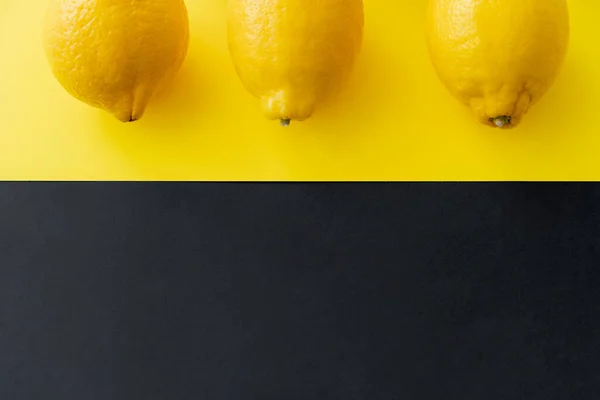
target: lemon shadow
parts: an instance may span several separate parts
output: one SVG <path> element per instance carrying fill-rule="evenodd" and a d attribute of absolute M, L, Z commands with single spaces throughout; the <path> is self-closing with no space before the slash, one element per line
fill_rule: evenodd
<path fill-rule="evenodd" d="M 569 135 L 584 134 L 584 131 L 576 132 L 572 129 L 573 121 L 580 121 L 588 118 L 588 112 L 582 102 L 594 95 L 588 93 L 589 87 L 587 83 L 589 71 L 584 67 L 585 63 L 575 57 L 568 59 L 554 84 L 539 102 L 532 107 L 524 118 L 522 124 L 512 132 L 533 139 L 547 139 L 553 135 Z M 576 102 L 572 99 L 581 99 Z"/>
<path fill-rule="evenodd" d="M 372 39 L 364 44 L 350 79 L 340 93 L 326 103 L 307 121 L 302 123 L 308 126 L 319 126 L 319 133 L 325 128 L 327 136 L 343 136 L 346 140 L 352 135 L 367 135 L 368 131 L 375 121 L 388 118 L 402 108 L 409 105 L 409 99 L 402 96 L 401 91 L 396 89 L 401 86 L 400 79 L 402 66 L 390 63 L 384 49 L 380 48 L 376 40 Z M 343 125 L 354 127 L 350 132 L 335 127 L 339 121 L 344 121 Z"/>
<path fill-rule="evenodd" d="M 203 79 L 209 75 L 200 61 L 195 56 L 188 58 L 177 75 L 168 91 L 151 103 L 144 118 L 138 122 L 141 128 L 153 134 L 180 134 L 187 131 L 190 126 L 194 126 L 202 118 L 203 110 L 207 110 L 210 103 L 210 93 L 205 89 L 206 85 Z"/>
<path fill-rule="evenodd" d="M 210 94 L 205 91 L 207 74 L 198 59 L 193 56 L 188 58 L 170 86 L 161 96 L 151 103 L 141 120 L 129 123 L 122 123 L 108 113 L 101 111 L 97 112 L 100 134 L 104 136 L 103 141 L 107 143 L 118 158 L 123 158 L 135 171 L 134 176 L 158 176 L 159 171 L 183 171 L 191 161 L 197 158 L 198 147 L 202 140 L 203 130 L 201 126 L 210 102 Z"/>
<path fill-rule="evenodd" d="M 107 112 L 98 113 L 98 122 L 104 134 L 108 136 L 115 145 L 126 152 L 132 146 L 138 146 L 138 142 L 144 140 L 144 148 L 160 151 L 162 145 L 168 140 L 175 147 L 179 139 L 182 145 L 202 134 L 202 129 L 197 129 L 210 111 L 211 97 L 208 80 L 212 73 L 199 58 L 211 59 L 210 47 L 204 47 L 199 50 L 190 48 L 187 58 L 171 84 L 167 87 L 155 98 L 150 103 L 144 115 L 140 120 L 129 123 L 121 123 Z"/>

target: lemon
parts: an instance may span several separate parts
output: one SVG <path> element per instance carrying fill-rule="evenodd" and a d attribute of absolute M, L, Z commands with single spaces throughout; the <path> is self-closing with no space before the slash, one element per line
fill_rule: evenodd
<path fill-rule="evenodd" d="M 569 37 L 569 14 L 566 0 L 430 0 L 428 14 L 428 44 L 433 64 L 441 81 L 455 97 L 470 107 L 480 122 L 494 127 L 507 128 L 516 127 L 531 107 L 541 99 L 554 82 L 561 68 L 567 52 Z"/>
<path fill-rule="evenodd" d="M 237 73 L 245 88 L 252 94 L 261 100 L 262 108 L 267 118 L 280 121 L 286 127 L 292 120 L 301 121 L 311 117 L 316 107 L 328 100 L 341 89 L 350 74 L 361 47 L 364 21 L 362 0 L 228 0 L 228 37 L 230 53 Z"/>
<path fill-rule="evenodd" d="M 64 88 L 74 97 L 92 106 L 104 109 L 123 122 L 135 121 L 142 117 L 147 106 L 154 94 L 173 78 L 186 57 L 189 39 L 189 31 L 187 10 L 183 0 L 139 0 L 135 1 L 113 0 L 51 0 L 44 30 L 44 46 L 53 74 Z"/>

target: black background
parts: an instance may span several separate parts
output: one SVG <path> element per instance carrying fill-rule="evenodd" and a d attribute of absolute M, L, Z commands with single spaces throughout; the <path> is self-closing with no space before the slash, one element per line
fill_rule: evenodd
<path fill-rule="evenodd" d="M 600 256 L 600 185 L 555 184 L 218 184 L 166 183 L 7 183 L 0 185 L 0 399 L 228 400 L 345 399 L 450 399 L 471 400 L 520 399 L 600 399 Z"/>

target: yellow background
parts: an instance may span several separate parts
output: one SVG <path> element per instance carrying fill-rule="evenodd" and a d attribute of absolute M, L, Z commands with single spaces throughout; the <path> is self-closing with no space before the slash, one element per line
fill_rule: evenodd
<path fill-rule="evenodd" d="M 451 98 L 439 82 L 429 62 L 424 36 L 424 17 L 427 0 L 364 0 L 366 17 L 364 47 L 352 80 L 337 102 L 316 114 L 311 120 L 284 128 L 262 117 L 258 101 L 245 92 L 235 74 L 229 58 L 226 37 L 226 0 L 187 0 L 192 34 L 189 56 L 169 98 L 151 107 L 142 121 L 125 125 L 103 112 L 89 107 L 70 97 L 53 78 L 47 66 L 41 43 L 41 31 L 46 0 L 0 0 L 0 179 L 117 180 L 561 180 L 600 180 L 600 2 L 589 0 L 570 0 L 572 32 L 569 56 L 559 80 L 542 101 L 532 109 L 518 130 L 501 131 L 480 126 L 466 109 Z"/>

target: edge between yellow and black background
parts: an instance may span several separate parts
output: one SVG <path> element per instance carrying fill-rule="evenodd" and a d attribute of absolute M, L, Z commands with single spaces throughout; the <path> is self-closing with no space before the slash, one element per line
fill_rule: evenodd
<path fill-rule="evenodd" d="M 134 183 L 7 182 L 0 184 L 0 398 L 14 400 L 47 399 L 178 400 L 383 399 L 597 399 L 600 392 L 598 376 L 600 353 L 600 270 L 600 186 L 592 184 L 456 183 Z"/>

